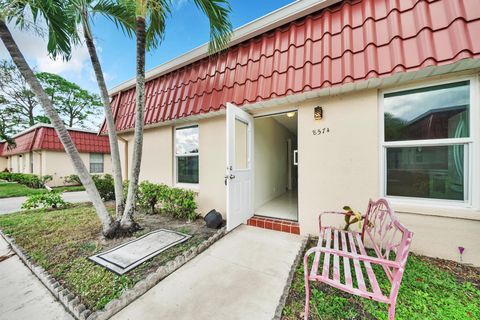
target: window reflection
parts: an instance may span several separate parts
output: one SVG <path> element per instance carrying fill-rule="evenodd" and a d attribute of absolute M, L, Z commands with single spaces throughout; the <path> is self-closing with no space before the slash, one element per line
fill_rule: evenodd
<path fill-rule="evenodd" d="M 451 146 L 413 147 L 387 148 L 387 195 L 412 197 L 431 198 L 454 200 L 464 200 L 464 145 L 453 145 Z"/>
<path fill-rule="evenodd" d="M 193 127 L 181 128 L 176 129 L 176 155 L 198 153 L 199 149 L 198 147 L 199 143 L 198 136 L 199 138 L 198 131 L 198 127 L 197 126 Z"/>
<path fill-rule="evenodd" d="M 384 106 L 385 141 L 394 141 L 428 139 L 456 138 L 469 137 L 469 82 L 465 81 L 457 83 L 424 88 L 393 93 L 385 95 Z"/>
<path fill-rule="evenodd" d="M 175 130 L 175 147 L 176 169 L 176 179 L 177 183 L 184 183 L 195 184 L 199 183 L 199 137 L 198 126 L 179 128 Z"/>

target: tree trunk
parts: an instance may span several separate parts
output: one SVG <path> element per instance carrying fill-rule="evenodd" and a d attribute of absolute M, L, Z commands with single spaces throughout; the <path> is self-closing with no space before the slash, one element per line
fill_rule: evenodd
<path fill-rule="evenodd" d="M 15 64 L 36 96 L 45 113 L 49 118 L 57 133 L 66 151 L 69 156 L 76 171 L 92 203 L 101 222 L 103 234 L 107 237 L 112 236 L 118 227 L 112 220 L 85 165 L 82 160 L 63 122 L 55 110 L 52 103 L 49 99 L 38 80 L 35 76 L 13 38 L 5 22 L 0 18 L 0 36 L 12 59 Z"/>
<path fill-rule="evenodd" d="M 145 94 L 145 65 L 146 37 L 145 18 L 137 16 L 136 21 L 136 53 L 137 57 L 136 62 L 136 115 L 135 120 L 134 143 L 133 156 L 126 203 L 125 211 L 121 220 L 121 224 L 122 228 L 130 228 L 134 227 L 133 215 L 135 208 L 135 203 L 138 187 L 141 164 L 143 141 L 144 114 Z"/>
<path fill-rule="evenodd" d="M 123 183 L 119 148 L 117 136 L 116 132 L 116 128 L 109 96 L 101 66 L 97 54 L 96 48 L 92 38 L 91 31 L 88 25 L 88 16 L 84 13 L 82 22 L 86 44 L 88 49 L 95 74 L 100 92 L 101 97 L 104 107 L 105 116 L 108 132 L 112 163 L 112 167 L 114 183 L 116 206 L 116 215 L 117 219 L 121 219 L 124 209 Z"/>
<path fill-rule="evenodd" d="M 30 127 L 34 125 L 35 123 L 34 118 L 33 109 L 30 105 L 30 107 L 28 112 L 29 124 Z"/>

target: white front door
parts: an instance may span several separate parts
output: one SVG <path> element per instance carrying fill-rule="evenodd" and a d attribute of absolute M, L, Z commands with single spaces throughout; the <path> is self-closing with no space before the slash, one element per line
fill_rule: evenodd
<path fill-rule="evenodd" d="M 246 223 L 249 218 L 253 216 L 253 123 L 253 117 L 249 114 L 233 104 L 227 103 L 227 162 L 225 179 L 227 187 L 227 231 L 231 230 L 243 223 Z"/>

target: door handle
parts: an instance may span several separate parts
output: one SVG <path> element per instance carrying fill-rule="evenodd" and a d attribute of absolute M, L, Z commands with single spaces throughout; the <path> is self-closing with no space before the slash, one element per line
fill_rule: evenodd
<path fill-rule="evenodd" d="M 231 174 L 229 175 L 225 175 L 225 186 L 227 186 L 227 180 L 230 179 L 230 180 L 235 179 L 235 175 Z"/>
<path fill-rule="evenodd" d="M 298 150 L 294 150 L 293 157 L 293 163 L 296 167 L 298 164 Z"/>

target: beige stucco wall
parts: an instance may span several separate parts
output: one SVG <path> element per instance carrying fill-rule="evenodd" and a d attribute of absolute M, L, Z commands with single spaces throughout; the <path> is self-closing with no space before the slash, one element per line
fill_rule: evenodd
<path fill-rule="evenodd" d="M 376 198 L 380 197 L 379 176 L 379 104 L 377 90 L 367 90 L 362 92 L 324 98 L 304 103 L 299 106 L 299 129 L 298 134 L 299 166 L 299 220 L 301 233 L 318 235 L 317 215 L 325 210 L 339 210 L 347 204 L 364 213 L 369 198 Z M 480 265 L 480 209 L 472 208 L 443 207 L 439 205 L 415 205 L 405 202 L 392 202 L 401 222 L 414 232 L 412 250 L 417 253 L 459 261 L 458 246 L 464 247 L 463 262 Z M 314 108 L 317 104 L 323 107 L 324 117 L 321 121 L 314 121 Z M 313 135 L 312 130 L 329 128 L 330 132 L 322 135 Z M 327 224 L 344 225 L 340 219 L 327 219 Z M 471 108 L 480 108 L 477 104 Z M 471 176 L 475 181 L 478 176 Z"/>
<path fill-rule="evenodd" d="M 225 216 L 225 210 L 226 200 L 224 180 L 226 157 L 225 146 L 226 142 L 225 131 L 225 120 L 224 116 L 212 118 L 190 123 L 182 123 L 183 126 L 198 124 L 199 128 L 199 184 L 190 186 L 184 185 L 177 185 L 184 188 L 190 188 L 197 192 L 198 213 L 202 215 L 215 208 Z M 164 183 L 170 186 L 175 186 L 174 175 L 173 141 L 174 126 L 163 126 L 155 128 L 146 129 L 144 133 L 144 139 L 142 161 L 140 176 L 141 181 L 146 180 L 156 183 Z M 133 150 L 133 133 L 121 135 L 119 141 L 120 153 L 124 179 L 127 179 L 125 146 L 128 146 L 128 173 L 130 168 Z"/>
<path fill-rule="evenodd" d="M 52 175 L 53 180 L 47 184 L 50 186 L 60 186 L 64 184 L 63 177 L 68 175 L 75 174 L 75 170 L 74 170 L 70 160 L 66 153 L 53 151 L 40 150 L 27 153 L 10 156 L 8 158 L 0 157 L 0 168 L 3 168 L 1 160 L 4 160 L 4 166 L 8 168 L 11 172 L 24 173 L 31 173 L 39 175 Z M 104 173 L 112 173 L 111 158 L 109 154 L 104 154 Z M 90 153 L 79 153 L 88 170 L 90 162 Z M 33 173 L 31 170 L 30 161 L 33 161 Z"/>
<path fill-rule="evenodd" d="M 224 116 L 214 118 L 206 119 L 199 122 L 199 137 L 200 145 L 199 164 L 200 168 L 199 185 L 199 192 L 198 199 L 199 209 L 202 214 L 206 214 L 210 209 L 215 209 L 221 213 L 226 219 L 226 189 L 224 179 L 226 171 L 226 120 Z"/>
<path fill-rule="evenodd" d="M 43 175 L 52 175 L 53 180 L 47 184 L 50 186 L 60 186 L 64 184 L 63 177 L 76 173 L 70 160 L 67 154 L 63 152 L 47 151 L 43 151 L 41 156 L 43 167 Z M 112 174 L 111 158 L 109 154 L 104 154 L 104 174 L 108 173 Z M 90 160 L 90 153 L 80 153 L 81 158 L 85 165 L 89 168 Z"/>
<path fill-rule="evenodd" d="M 5 157 L 0 157 L 0 172 L 3 171 L 3 170 L 8 168 L 8 159 Z"/>
<path fill-rule="evenodd" d="M 7 162 L 8 169 L 12 172 L 23 173 L 30 173 L 29 160 L 30 162 L 30 155 L 27 153 L 22 153 L 24 154 L 20 154 L 9 156 Z"/>
<path fill-rule="evenodd" d="M 255 175 L 254 180 L 255 185 L 254 208 L 257 208 L 269 201 L 282 194 L 287 190 L 288 182 L 288 154 L 287 141 L 294 138 L 290 131 L 271 117 L 262 117 L 254 120 L 254 153 Z"/>

